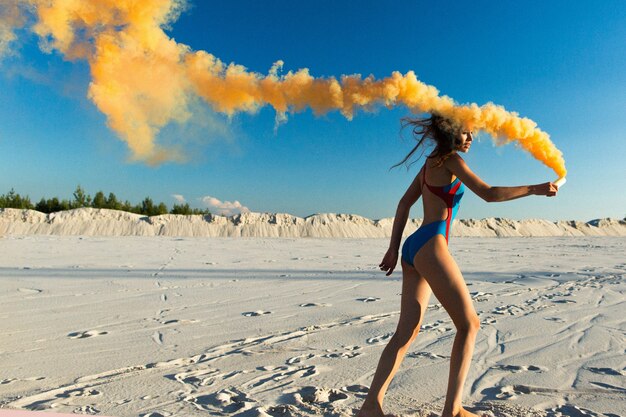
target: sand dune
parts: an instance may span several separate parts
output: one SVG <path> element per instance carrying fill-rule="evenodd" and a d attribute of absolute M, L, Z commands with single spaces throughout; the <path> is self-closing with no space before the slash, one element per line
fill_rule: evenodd
<path fill-rule="evenodd" d="M 293 238 L 304 237 L 327 238 L 381 238 L 390 236 L 394 218 L 372 220 L 358 215 L 325 213 L 312 215 L 304 218 L 282 213 L 246 213 L 228 217 L 216 215 L 165 215 L 149 217 L 121 211 L 103 209 L 81 208 L 72 210 L 48 214 L 30 210 L 0 209 L 0 235 L 71 235 L 94 236 L 167 236 L 190 237 L 282 237 Z M 533 219 L 519 221 L 501 218 L 455 220 L 452 236 L 497 237 L 600 236 L 626 236 L 626 219 L 598 219 L 587 222 L 573 221 L 552 222 L 547 220 Z M 421 219 L 410 219 L 405 230 L 405 235 L 413 232 L 421 223 Z"/>

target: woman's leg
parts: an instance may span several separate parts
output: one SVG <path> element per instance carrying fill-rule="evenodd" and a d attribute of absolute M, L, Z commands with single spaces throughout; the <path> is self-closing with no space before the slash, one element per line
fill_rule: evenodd
<path fill-rule="evenodd" d="M 468 290 L 462 275 L 456 263 L 450 254 L 444 236 L 438 235 L 425 244 L 423 248 L 415 255 L 414 264 L 427 280 L 434 294 L 450 316 L 456 327 L 457 332 L 452 348 L 447 395 L 442 417 L 461 416 L 477 416 L 462 409 L 461 403 L 464 383 L 468 373 L 480 321 L 475 310 Z"/>
<path fill-rule="evenodd" d="M 384 397 L 388 387 L 399 367 L 410 345 L 417 335 L 432 291 L 425 279 L 410 265 L 402 261 L 403 278 L 400 316 L 396 331 L 383 351 L 365 401 L 357 417 L 383 416 L 382 406 Z"/>

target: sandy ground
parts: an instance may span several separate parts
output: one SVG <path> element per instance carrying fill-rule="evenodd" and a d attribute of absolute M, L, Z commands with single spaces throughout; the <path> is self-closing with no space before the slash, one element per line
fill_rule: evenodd
<path fill-rule="evenodd" d="M 0 408 L 124 416 L 350 416 L 362 403 L 380 354 L 395 328 L 399 314 L 400 271 L 387 278 L 377 268 L 388 243 L 386 239 L 289 239 L 26 236 L 0 238 Z M 470 410 L 490 416 L 626 416 L 625 238 L 605 237 L 562 238 L 453 238 L 450 248 L 463 272 L 482 322 L 464 400 Z M 386 412 L 399 416 L 436 416 L 442 405 L 455 326 L 433 296 L 420 333 L 392 384 L 385 402 Z"/>

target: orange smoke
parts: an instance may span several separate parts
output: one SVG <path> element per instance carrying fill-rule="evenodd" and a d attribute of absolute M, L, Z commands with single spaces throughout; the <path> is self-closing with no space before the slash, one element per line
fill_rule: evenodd
<path fill-rule="evenodd" d="M 10 44 L 16 40 L 15 28 L 21 26 L 23 23 L 23 17 L 17 0 L 3 0 L 0 4 L 0 58 L 9 53 L 10 51 Z"/>
<path fill-rule="evenodd" d="M 48 48 L 57 50 L 69 59 L 85 59 L 89 62 L 93 79 L 89 88 L 89 97 L 106 116 L 110 127 L 128 144 L 134 158 L 152 163 L 168 160 L 182 160 L 183 155 L 156 144 L 157 133 L 171 121 L 184 122 L 190 117 L 190 104 L 199 96 L 216 111 L 229 115 L 239 112 L 254 112 L 268 104 L 277 111 L 277 120 L 284 120 L 288 112 L 297 112 L 310 108 L 317 116 L 336 109 L 350 120 L 357 110 L 372 110 L 379 106 L 391 107 L 401 105 L 416 113 L 436 111 L 507 142 L 514 142 L 555 171 L 559 177 L 565 177 L 566 171 L 562 154 L 550 140 L 549 135 L 538 128 L 534 122 L 493 103 L 458 105 L 449 97 L 440 95 L 437 89 L 418 80 L 413 71 L 403 74 L 396 72 L 383 79 L 353 75 L 332 78 L 314 78 L 306 68 L 280 75 L 283 61 L 276 62 L 267 75 L 252 72 L 240 65 L 224 63 L 206 51 L 194 51 L 168 37 L 163 28 L 175 21 L 185 6 L 184 0 L 11 0 L 31 7 L 35 12 L 34 30 L 45 42 Z"/>

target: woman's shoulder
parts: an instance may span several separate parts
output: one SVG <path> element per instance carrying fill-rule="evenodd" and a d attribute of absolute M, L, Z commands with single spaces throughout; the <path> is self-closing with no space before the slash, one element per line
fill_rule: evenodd
<path fill-rule="evenodd" d="M 451 155 L 444 161 L 444 166 L 450 171 L 453 173 L 459 169 L 460 168 L 466 165 L 464 159 L 457 153 L 455 153 Z"/>
<path fill-rule="evenodd" d="M 451 154 L 450 159 L 458 161 L 463 161 L 463 159 L 461 155 L 457 152 Z"/>
<path fill-rule="evenodd" d="M 449 156 L 449 157 L 445 159 L 444 164 L 452 164 L 452 165 L 460 163 L 464 163 L 464 159 L 458 153 L 454 153 Z"/>

